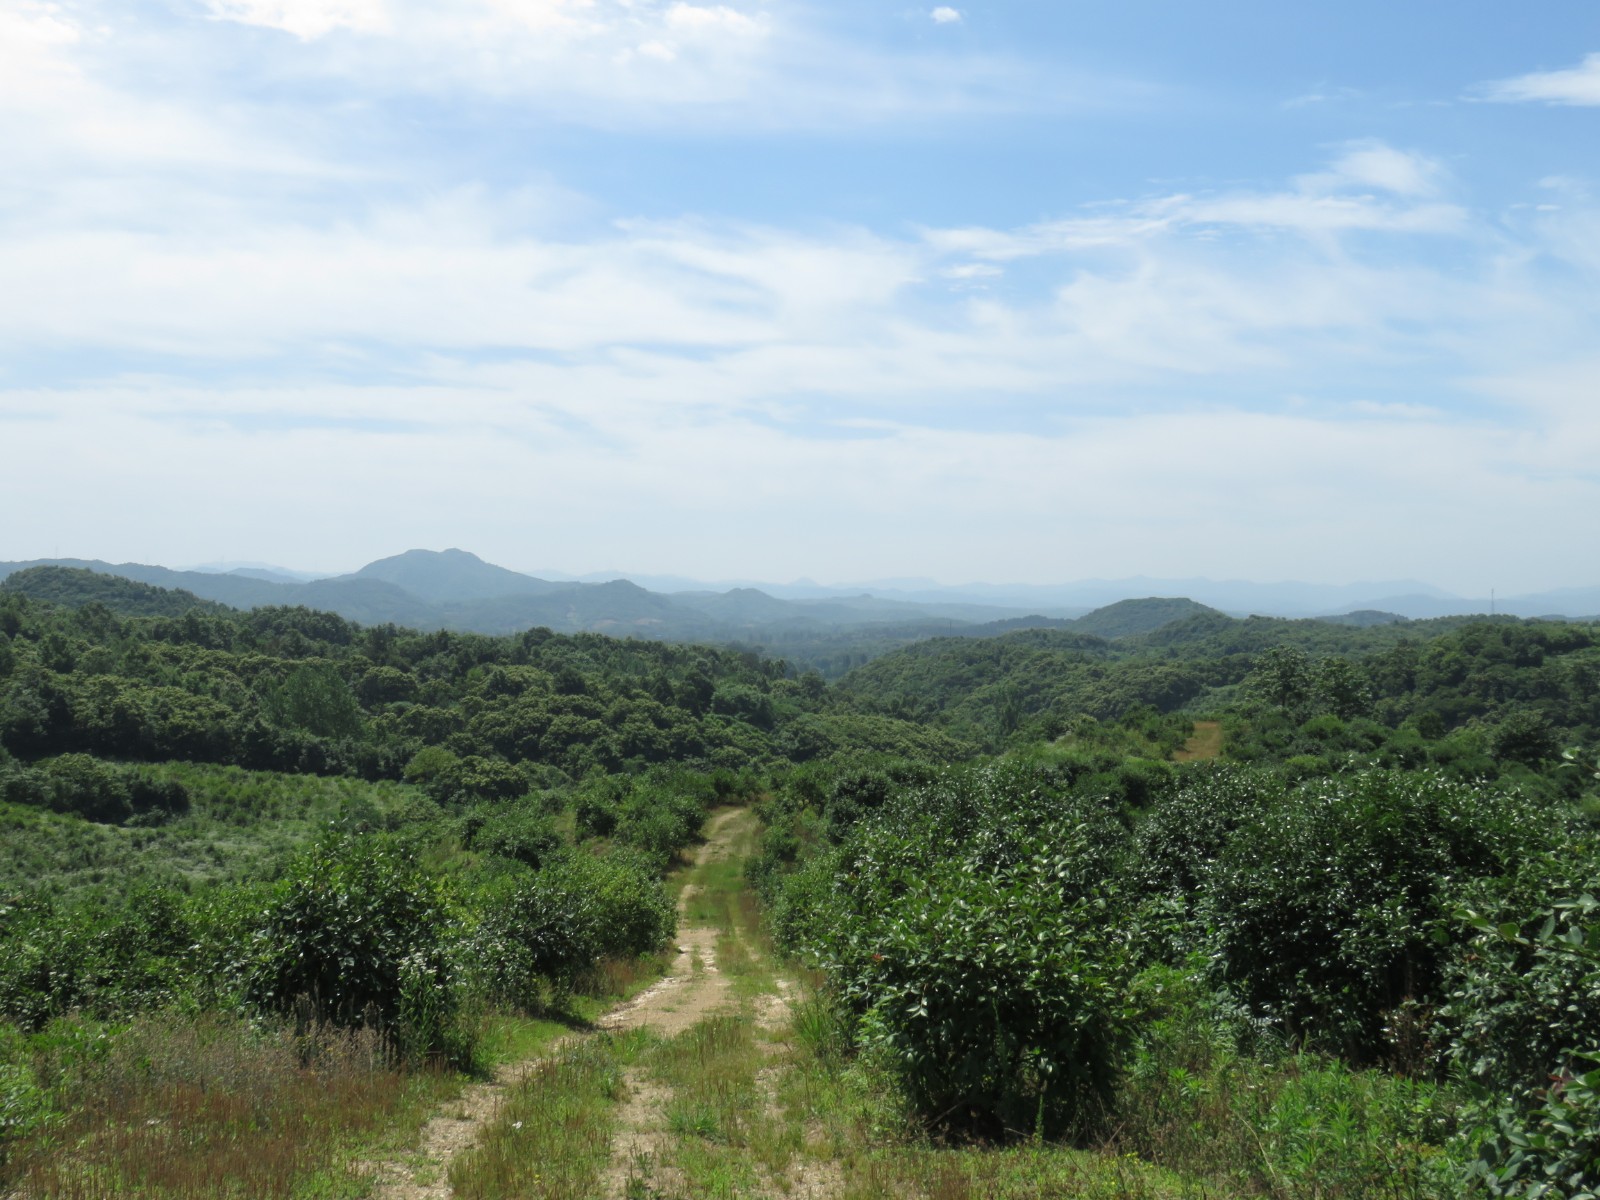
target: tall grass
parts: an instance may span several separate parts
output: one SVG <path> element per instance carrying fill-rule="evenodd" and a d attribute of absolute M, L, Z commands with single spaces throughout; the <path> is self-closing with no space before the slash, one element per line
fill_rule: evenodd
<path fill-rule="evenodd" d="M 114 1039 L 104 1056 L 68 1065 L 55 1083 L 55 1108 L 65 1115 L 15 1148 L 5 1179 L 19 1196 L 57 1200 L 102 1200 L 111 1196 L 171 1199 L 360 1196 L 365 1184 L 350 1165 L 371 1141 L 431 1105 L 451 1084 L 444 1077 L 398 1071 L 386 1042 L 369 1030 L 259 1028 L 227 1017 L 158 1015 L 142 1018 Z"/>
<path fill-rule="evenodd" d="M 637 1035 L 618 1038 L 600 1035 L 578 1042 L 540 1065 L 512 1090 L 498 1116 L 472 1150 L 454 1159 L 448 1179 L 457 1200 L 590 1200 L 610 1158 L 614 1105 L 623 1090 L 622 1065 L 641 1042 Z"/>

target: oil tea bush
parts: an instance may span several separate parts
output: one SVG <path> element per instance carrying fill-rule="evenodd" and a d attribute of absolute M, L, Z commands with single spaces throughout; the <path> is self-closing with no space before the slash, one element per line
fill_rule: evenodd
<path fill-rule="evenodd" d="M 986 1136 L 1091 1132 L 1102 1116 L 1119 1068 L 1127 1028 L 1123 1001 L 1127 954 L 1120 938 L 1118 876 L 1126 832 L 1107 810 L 1090 801 L 1063 795 L 1035 772 L 992 767 L 949 774 L 928 787 L 902 791 L 860 821 L 831 864 L 837 897 L 802 934 L 812 956 L 829 968 L 840 1003 L 856 1017 L 856 1040 L 891 1064 L 914 1107 L 938 1127 Z M 813 900 L 821 882 L 814 866 L 791 877 L 787 885 Z"/>
<path fill-rule="evenodd" d="M 1551 823 L 1519 796 L 1427 773 L 1372 770 L 1320 780 L 1288 793 L 1240 825 L 1204 878 L 1197 915 L 1212 931 L 1214 963 L 1222 979 L 1260 1014 L 1274 1017 L 1290 1037 L 1370 1062 L 1384 1051 L 1384 1016 L 1407 999 L 1438 996 L 1443 948 L 1434 936 L 1444 915 L 1445 897 L 1457 881 L 1498 874 L 1519 855 L 1549 836 Z"/>
<path fill-rule="evenodd" d="M 1460 1069 L 1477 1087 L 1478 1179 L 1490 1195 L 1588 1197 L 1600 1193 L 1600 923 L 1600 871 L 1595 840 L 1587 838 L 1546 854 L 1533 856 L 1504 878 L 1484 881 L 1465 890 L 1459 916 L 1480 931 L 1451 964 L 1447 1016 L 1453 1031 L 1452 1053 Z"/>
<path fill-rule="evenodd" d="M 632 958 L 661 948 L 676 932 L 676 914 L 660 881 L 652 875 L 642 857 L 615 851 L 604 858 L 578 852 L 561 857 L 540 871 L 498 880 L 477 901 L 481 916 L 465 951 L 476 981 L 491 1000 L 529 1009 L 537 1004 L 543 981 L 565 990 L 605 957 Z"/>
<path fill-rule="evenodd" d="M 446 966 L 450 920 L 439 885 L 401 845 L 384 835 L 332 835 L 296 861 L 284 879 L 275 886 L 253 940 L 258 951 L 250 970 L 250 997 L 267 1008 L 286 1011 L 308 1001 L 316 1018 L 344 1025 L 393 1022 L 397 1018 L 404 987 L 415 989 L 419 970 L 447 994 L 450 986 Z"/>

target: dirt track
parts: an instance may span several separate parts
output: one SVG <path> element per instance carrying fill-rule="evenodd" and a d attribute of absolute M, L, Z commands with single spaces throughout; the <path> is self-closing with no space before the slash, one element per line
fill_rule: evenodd
<path fill-rule="evenodd" d="M 583 1034 L 565 1036 L 539 1056 L 498 1067 L 492 1081 L 472 1085 L 425 1124 L 417 1148 L 408 1158 L 371 1164 L 366 1171 L 378 1181 L 373 1193 L 375 1200 L 448 1200 L 453 1195 L 447 1178 L 452 1160 L 475 1143 L 481 1131 L 496 1119 L 509 1088 L 521 1081 L 539 1062 Z M 629 1001 L 608 1012 L 595 1024 L 605 1030 L 648 1028 L 666 1037 L 678 1033 L 731 1004 L 730 989 L 716 963 L 717 930 L 705 927 L 679 928 L 678 952 L 666 976 Z M 627 1077 L 628 1097 L 620 1112 L 613 1164 L 600 1194 L 620 1197 L 625 1191 L 629 1168 L 637 1155 L 653 1153 L 657 1097 L 632 1071 Z M 695 856 L 691 880 L 709 863 L 730 856 L 736 823 L 746 810 L 729 808 L 714 814 Z M 684 886 L 677 903 L 681 922 L 697 887 L 692 881 Z"/>

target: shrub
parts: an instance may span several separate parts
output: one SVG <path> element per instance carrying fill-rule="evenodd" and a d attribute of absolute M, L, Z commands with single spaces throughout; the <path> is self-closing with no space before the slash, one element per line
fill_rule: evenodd
<path fill-rule="evenodd" d="M 498 881 L 479 899 L 480 919 L 467 948 L 479 985 L 491 1000 L 526 1008 L 536 1007 L 542 980 L 566 990 L 605 956 L 632 957 L 659 949 L 675 933 L 675 912 L 661 884 L 640 864 L 620 854 L 603 858 L 576 853 L 557 860 L 539 872 Z"/>
<path fill-rule="evenodd" d="M 447 998 L 452 993 L 446 968 L 447 912 L 437 883 L 422 870 L 411 854 L 384 834 L 331 835 L 295 862 L 275 888 L 253 936 L 259 953 L 251 963 L 250 998 L 270 1009 L 287 1012 L 307 1003 L 314 1018 L 342 1025 L 395 1025 L 405 987 L 417 988 L 420 976 Z"/>
<path fill-rule="evenodd" d="M 1383 1015 L 1408 998 L 1423 999 L 1438 995 L 1442 949 L 1433 937 L 1450 881 L 1493 875 L 1542 835 L 1537 818 L 1519 797 L 1426 774 L 1375 770 L 1319 780 L 1283 797 L 1238 827 L 1207 876 L 1199 914 L 1214 932 L 1215 968 L 1260 1013 L 1280 1020 L 1287 1034 L 1369 1061 L 1383 1050 Z"/>
<path fill-rule="evenodd" d="M 1592 839 L 1523 861 L 1513 875 L 1466 888 L 1459 914 L 1479 931 L 1453 961 L 1447 1017 L 1454 1031 L 1452 1053 L 1460 1069 L 1477 1085 L 1476 1125 L 1468 1136 L 1479 1140 L 1478 1181 L 1491 1196 L 1594 1196 L 1600 1189 L 1600 1007 L 1600 872 Z"/>
<path fill-rule="evenodd" d="M 931 786 L 897 793 L 861 822 L 836 854 L 821 858 L 786 879 L 776 923 L 780 940 L 803 940 L 812 956 L 831 970 L 838 1001 L 856 1017 L 857 1041 L 892 1064 L 909 1099 L 934 1124 L 990 1137 L 1041 1131 L 1087 1133 L 1100 1120 L 1115 1081 L 1126 1030 L 1122 1001 L 1126 954 L 1119 939 L 1117 878 L 1124 831 L 1104 806 L 1066 796 L 1038 772 L 986 768 L 950 774 Z"/>
<path fill-rule="evenodd" d="M 128 783 L 122 772 L 112 765 L 85 754 L 72 753 L 63 755 L 46 763 L 43 768 L 50 807 L 59 812 L 76 813 L 88 819 L 105 823 L 120 823 L 132 815 L 133 810 Z"/>
<path fill-rule="evenodd" d="M 675 790 L 670 790 L 639 784 L 620 806 L 614 833 L 616 838 L 646 854 L 658 870 L 665 868 L 677 851 L 694 841 L 705 819 L 705 809 L 700 798 Z"/>
<path fill-rule="evenodd" d="M 0 906 L 0 1014 L 27 1028 L 39 1028 L 51 1018 L 77 1009 L 104 1018 L 120 1017 L 172 1001 L 184 985 L 185 957 L 193 937 L 186 909 L 177 894 L 158 888 L 136 887 L 125 897 L 114 899 L 91 893 L 68 905 L 35 900 Z"/>
<path fill-rule="evenodd" d="M 470 847 L 482 853 L 496 855 L 521 862 L 536 869 L 560 847 L 561 839 L 552 819 L 543 813 L 537 802 L 508 806 L 499 810 L 477 811 L 470 820 Z"/>

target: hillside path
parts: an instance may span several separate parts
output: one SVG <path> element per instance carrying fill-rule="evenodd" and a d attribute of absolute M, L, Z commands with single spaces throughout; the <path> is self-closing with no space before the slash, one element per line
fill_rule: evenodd
<path fill-rule="evenodd" d="M 597 1029 L 616 1031 L 646 1027 L 669 1038 L 730 1005 L 729 986 L 716 964 L 717 928 L 682 926 L 708 866 L 732 857 L 735 834 L 748 827 L 750 818 L 746 809 L 730 808 L 713 813 L 678 899 L 680 927 L 676 943 L 678 951 L 667 975 L 630 1000 L 609 1011 L 596 1022 Z M 587 1034 L 576 1033 L 560 1038 L 536 1056 L 496 1067 L 491 1080 L 466 1086 L 459 1097 L 443 1107 L 424 1126 L 417 1147 L 404 1158 L 368 1164 L 363 1171 L 375 1180 L 373 1200 L 450 1200 L 449 1167 L 456 1156 L 475 1145 L 481 1132 L 496 1119 L 510 1089 L 525 1079 L 541 1063 Z M 619 1119 L 619 1144 L 627 1141 L 629 1129 L 641 1127 L 650 1098 L 648 1086 L 634 1077 Z M 648 1146 L 625 1146 L 625 1152 L 647 1153 Z"/>

